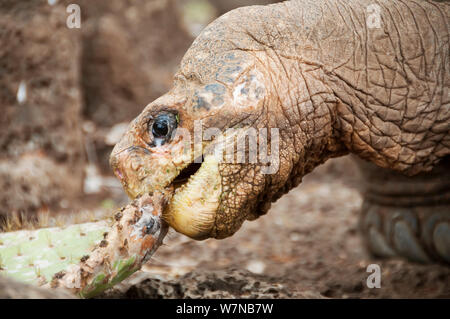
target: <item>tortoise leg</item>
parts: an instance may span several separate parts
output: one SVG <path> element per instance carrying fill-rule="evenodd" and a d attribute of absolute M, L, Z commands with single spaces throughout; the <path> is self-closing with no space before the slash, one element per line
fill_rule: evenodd
<path fill-rule="evenodd" d="M 368 248 L 373 255 L 380 257 L 389 257 L 400 256 L 413 261 L 425 263 L 438 262 L 450 263 L 450 158 L 448 157 L 443 160 L 430 172 L 408 177 L 401 174 L 358 159 L 364 180 L 362 214 L 360 220 L 360 228 Z"/>

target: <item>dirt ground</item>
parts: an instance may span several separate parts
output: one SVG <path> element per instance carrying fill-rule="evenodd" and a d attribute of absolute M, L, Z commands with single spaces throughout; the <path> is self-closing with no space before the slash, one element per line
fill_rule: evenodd
<path fill-rule="evenodd" d="M 268 214 L 253 222 L 248 222 L 231 238 L 220 240 L 195 241 L 173 232 L 165 240 L 166 245 L 160 248 L 155 257 L 146 267 L 112 291 L 107 292 L 103 297 L 112 298 L 184 298 L 198 297 L 215 298 L 225 297 L 302 298 L 450 298 L 450 268 L 443 265 L 422 265 L 399 260 L 383 260 L 371 258 L 366 252 L 358 232 L 358 214 L 361 198 L 357 190 L 359 174 L 349 157 L 331 160 L 306 177 L 301 185 L 275 203 Z M 366 282 L 370 274 L 366 270 L 369 264 L 378 264 L 381 269 L 381 288 L 368 288 Z"/>

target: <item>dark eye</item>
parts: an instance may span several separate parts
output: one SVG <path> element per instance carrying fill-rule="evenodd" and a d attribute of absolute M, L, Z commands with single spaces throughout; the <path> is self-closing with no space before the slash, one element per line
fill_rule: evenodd
<path fill-rule="evenodd" d="M 154 140 L 156 146 L 162 145 L 168 141 L 169 141 L 173 133 L 177 126 L 177 121 L 175 115 L 170 113 L 162 114 L 157 116 L 154 120 L 151 125 L 151 130 Z"/>
<path fill-rule="evenodd" d="M 152 127 L 152 131 L 153 135 L 155 138 L 159 137 L 163 137 L 167 135 L 169 130 L 169 124 L 167 120 L 161 119 L 157 119 L 153 125 Z"/>

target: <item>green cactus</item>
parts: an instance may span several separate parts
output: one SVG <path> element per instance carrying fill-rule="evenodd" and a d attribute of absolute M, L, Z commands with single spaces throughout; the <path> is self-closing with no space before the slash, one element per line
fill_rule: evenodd
<path fill-rule="evenodd" d="M 156 193 L 151 197 L 146 195 L 118 211 L 114 216 L 114 221 L 109 222 L 105 220 L 97 222 L 72 225 L 64 228 L 56 227 L 0 233 L 0 275 L 8 276 L 20 281 L 52 288 L 65 288 L 83 297 L 92 297 L 123 280 L 141 267 L 160 245 L 167 231 L 167 227 L 160 217 L 165 198 L 163 193 Z"/>

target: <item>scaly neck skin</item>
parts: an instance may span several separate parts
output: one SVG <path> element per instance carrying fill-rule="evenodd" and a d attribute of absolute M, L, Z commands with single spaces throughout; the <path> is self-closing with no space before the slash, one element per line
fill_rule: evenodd
<path fill-rule="evenodd" d="M 271 177 L 271 184 L 281 186 L 275 192 L 275 199 L 300 183 L 303 176 L 310 172 L 317 166 L 325 162 L 328 158 L 340 156 L 348 153 L 347 149 L 339 141 L 339 133 L 336 108 L 337 100 L 333 93 L 320 79 L 324 78 L 323 70 L 291 58 L 284 58 L 280 53 L 273 50 L 268 50 L 257 54 L 259 61 L 265 61 L 264 66 L 270 81 L 270 96 L 265 106 L 270 115 L 269 126 L 280 128 L 280 153 L 281 157 L 279 173 Z"/>
<path fill-rule="evenodd" d="M 332 89 L 327 86 L 327 75 L 320 62 L 307 58 L 312 55 L 297 44 L 299 40 L 295 35 L 305 30 L 294 25 L 266 24 L 263 28 L 252 25 L 253 29 L 246 30 L 246 34 L 253 40 L 253 44 L 246 44 L 252 47 L 258 69 L 263 70 L 270 87 L 268 100 L 264 106 L 268 115 L 268 126 L 280 128 L 281 148 L 280 173 L 270 177 L 273 191 L 276 199 L 300 183 L 303 176 L 310 172 L 329 158 L 343 155 L 348 153 L 347 148 L 340 142 L 340 131 L 337 108 L 339 102 Z M 266 34 L 286 34 L 290 36 L 282 39 L 271 39 L 268 44 L 265 39 Z M 270 11 L 264 11 L 261 20 L 266 19 L 270 21 L 274 13 Z M 286 15 L 285 5 L 281 4 L 277 8 Z M 264 18 L 264 13 L 270 16 Z"/>
<path fill-rule="evenodd" d="M 321 18 L 320 7 L 311 2 L 313 9 L 309 11 L 298 2 L 287 2 L 268 6 L 248 7 L 232 11 L 219 19 L 213 27 L 214 34 L 220 34 L 225 37 L 225 42 L 218 42 L 216 50 L 214 41 L 207 41 L 212 44 L 211 51 L 222 52 L 226 50 L 244 52 L 253 57 L 257 68 L 263 73 L 269 87 L 269 96 L 265 102 L 267 127 L 279 128 L 281 142 L 280 149 L 280 164 L 278 173 L 268 177 L 269 193 L 275 194 L 273 200 L 300 183 L 302 177 L 329 158 L 347 154 L 347 150 L 339 141 L 339 130 L 337 116 L 338 99 L 326 83 L 327 70 L 317 43 L 325 34 L 311 34 L 311 30 L 323 29 L 325 33 L 327 26 L 332 26 L 331 16 Z M 318 15 L 313 17 L 313 13 Z"/>
<path fill-rule="evenodd" d="M 448 15 L 445 7 L 440 4 L 420 1 L 379 1 L 375 3 L 370 0 L 353 1 L 349 0 L 303 0 L 286 2 L 267 7 L 247 8 L 241 11 L 240 21 L 249 21 L 238 28 L 245 38 L 239 42 L 245 49 L 268 56 L 270 69 L 273 74 L 272 81 L 277 84 L 285 109 L 297 106 L 309 121 L 316 118 L 310 115 L 308 101 L 312 103 L 315 110 L 311 113 L 321 116 L 325 111 L 321 108 L 324 104 L 328 107 L 333 130 L 308 128 L 302 130 L 313 136 L 306 142 L 315 143 L 324 131 L 339 138 L 348 150 L 377 165 L 411 175 L 431 169 L 442 158 L 450 153 L 448 128 L 449 116 L 443 109 L 449 104 L 448 93 L 449 82 Z M 376 16 L 376 11 L 380 16 L 379 26 L 370 18 Z M 304 118 L 296 117 L 301 124 Z M 314 146 L 309 153 L 315 153 Z"/>

